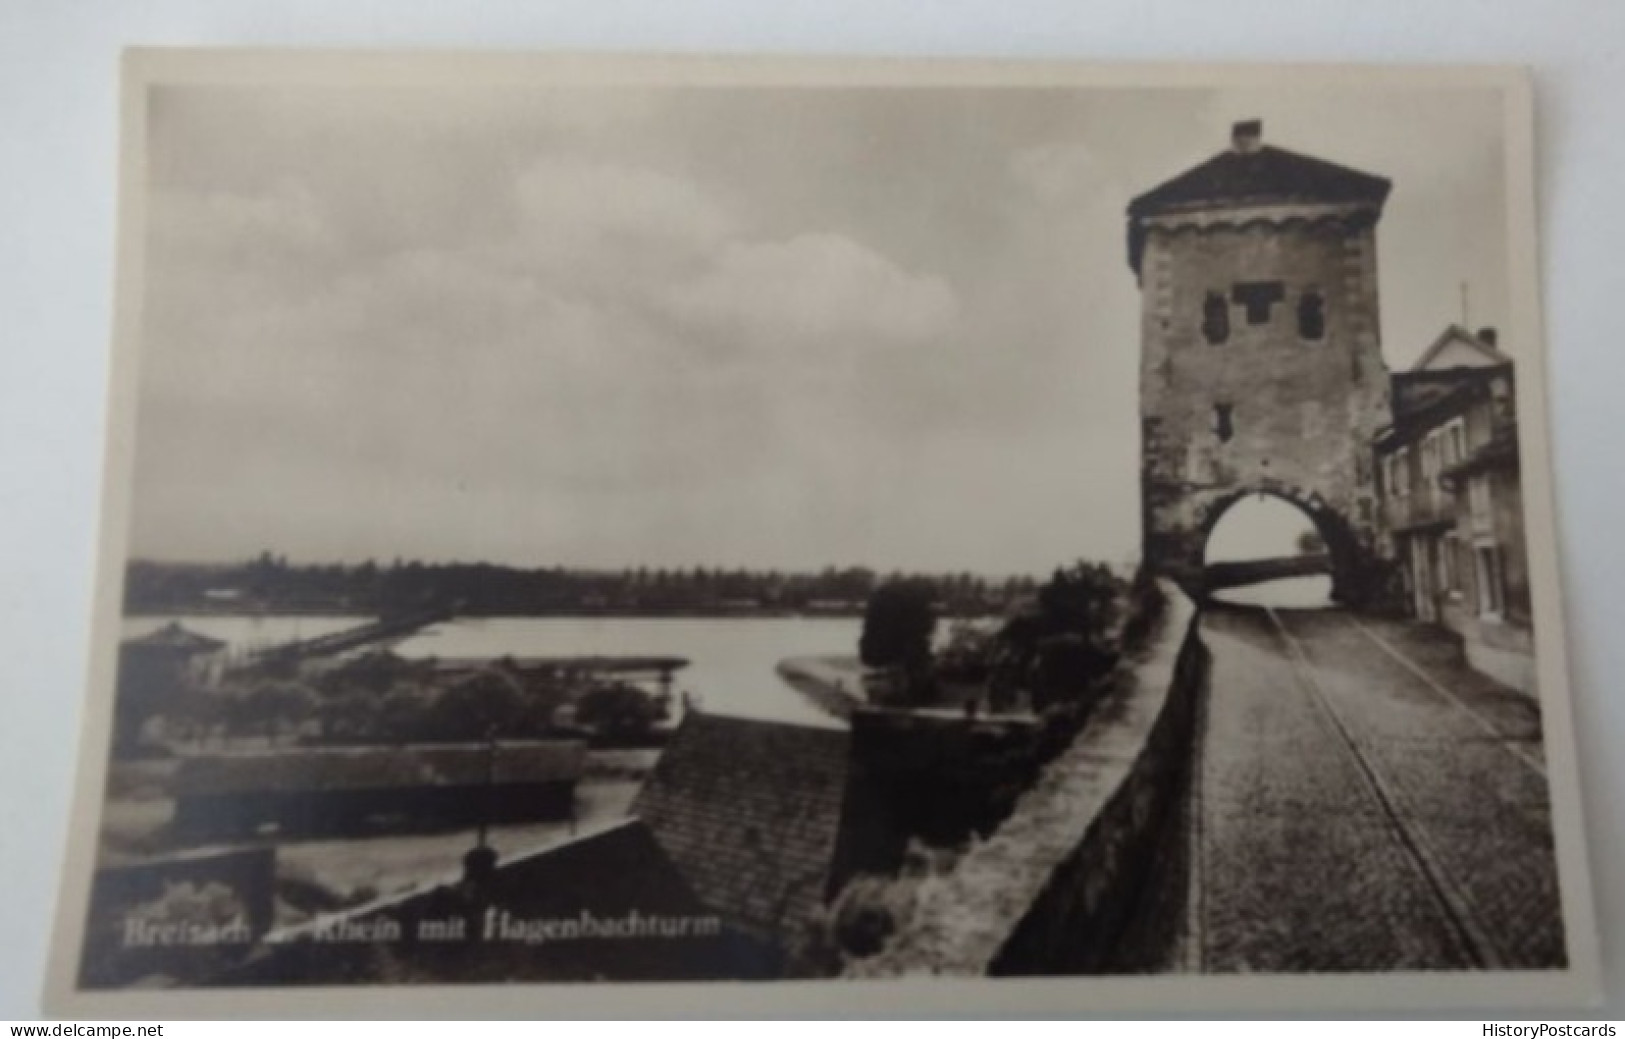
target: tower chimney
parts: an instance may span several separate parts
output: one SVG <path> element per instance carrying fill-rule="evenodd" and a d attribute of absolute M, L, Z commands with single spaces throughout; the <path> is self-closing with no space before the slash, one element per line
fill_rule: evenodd
<path fill-rule="evenodd" d="M 1492 327 L 1483 327 L 1478 330 L 1477 337 L 1480 342 L 1492 348 L 1498 347 L 1498 332 L 1496 328 Z"/>
<path fill-rule="evenodd" d="M 1262 133 L 1262 121 L 1257 119 L 1234 122 L 1232 130 L 1232 146 L 1234 151 L 1245 154 L 1255 152 L 1261 147 Z"/>

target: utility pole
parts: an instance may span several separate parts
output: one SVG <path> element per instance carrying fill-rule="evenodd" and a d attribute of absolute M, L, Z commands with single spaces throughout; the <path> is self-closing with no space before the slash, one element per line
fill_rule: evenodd
<path fill-rule="evenodd" d="M 465 886 L 477 892 L 485 888 L 496 875 L 497 853 L 489 846 L 488 837 L 494 808 L 495 776 L 495 761 L 497 749 L 497 729 L 494 724 L 487 732 L 484 786 L 481 801 L 476 845 L 465 854 L 463 860 L 463 881 Z"/>
<path fill-rule="evenodd" d="M 485 749 L 484 778 L 479 823 L 477 833 L 477 847 L 484 848 L 488 846 L 488 833 L 492 818 L 495 781 L 495 763 L 497 748 L 497 728 L 493 725 L 488 729 Z"/>

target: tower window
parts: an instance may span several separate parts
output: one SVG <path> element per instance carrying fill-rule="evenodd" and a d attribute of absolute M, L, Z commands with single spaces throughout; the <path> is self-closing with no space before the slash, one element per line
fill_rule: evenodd
<path fill-rule="evenodd" d="M 1283 283 L 1279 281 L 1267 282 L 1239 282 L 1233 286 L 1231 295 L 1234 302 L 1245 307 L 1247 320 L 1250 325 L 1260 325 L 1269 323 L 1273 305 L 1285 298 L 1285 291 Z"/>
<path fill-rule="evenodd" d="M 1302 339 L 1309 341 L 1321 341 L 1325 334 L 1325 308 L 1324 297 L 1317 291 L 1310 290 L 1303 293 L 1299 299 L 1297 311 L 1299 334 Z"/>
<path fill-rule="evenodd" d="M 1232 437 L 1234 432 L 1232 419 L 1233 405 L 1226 403 L 1214 404 L 1214 431 L 1220 442 L 1228 442 Z"/>
<path fill-rule="evenodd" d="M 1202 333 L 1208 342 L 1215 345 L 1225 342 L 1229 336 L 1229 303 L 1221 292 L 1208 292 L 1203 303 L 1203 312 Z"/>

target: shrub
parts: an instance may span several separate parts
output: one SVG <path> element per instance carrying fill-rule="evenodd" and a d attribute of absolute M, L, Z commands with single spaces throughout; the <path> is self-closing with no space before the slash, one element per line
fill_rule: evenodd
<path fill-rule="evenodd" d="M 613 743 L 637 742 L 647 738 L 652 728 L 664 716 L 664 708 L 657 699 L 638 687 L 623 682 L 596 686 L 583 695 L 575 706 L 574 720 L 577 724 L 592 730 L 606 741 Z"/>
<path fill-rule="evenodd" d="M 859 645 L 860 658 L 865 666 L 876 668 L 914 667 L 929 660 L 931 641 L 937 620 L 932 588 L 923 582 L 899 580 L 886 583 L 875 590 L 868 600 Z"/>
<path fill-rule="evenodd" d="M 1128 612 L 1121 636 L 1123 650 L 1130 651 L 1143 647 L 1157 627 L 1166 608 L 1166 598 L 1161 587 L 1143 563 L 1136 573 L 1130 586 Z"/>

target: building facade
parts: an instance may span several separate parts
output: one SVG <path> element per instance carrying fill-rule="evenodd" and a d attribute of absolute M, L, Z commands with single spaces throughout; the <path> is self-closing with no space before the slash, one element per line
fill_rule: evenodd
<path fill-rule="evenodd" d="M 1393 422 L 1374 439 L 1374 459 L 1381 501 L 1382 552 L 1393 564 L 1405 610 L 1421 621 L 1441 624 L 1460 634 L 1468 661 L 1478 670 L 1530 694 L 1535 688 L 1532 618 L 1520 475 L 1513 361 L 1499 350 L 1492 329 L 1473 334 L 1454 326 L 1442 333 L 1412 369 L 1393 376 Z"/>
<path fill-rule="evenodd" d="M 148 634 L 124 640 L 120 645 L 114 716 L 114 751 L 120 755 L 134 753 L 142 740 L 144 727 L 155 717 L 170 709 L 188 690 L 217 685 L 227 662 L 227 643 L 170 623 Z"/>

